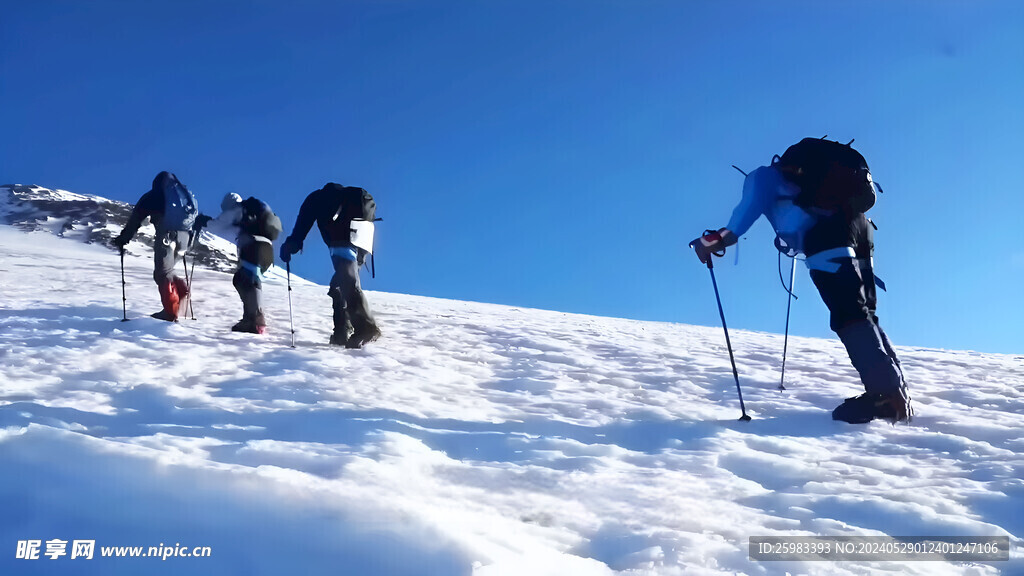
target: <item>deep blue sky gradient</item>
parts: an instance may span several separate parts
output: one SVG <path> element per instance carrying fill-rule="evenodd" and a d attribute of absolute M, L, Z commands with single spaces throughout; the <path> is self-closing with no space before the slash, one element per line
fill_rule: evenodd
<path fill-rule="evenodd" d="M 854 139 L 886 191 L 870 214 L 878 224 L 876 269 L 891 291 L 881 296 L 879 316 L 897 345 L 1024 353 L 1024 262 L 1022 142 L 1024 126 L 1024 3 L 1012 1 L 678 1 L 314 1 L 0 1 L 0 183 L 30 183 L 135 202 L 159 170 L 174 170 L 214 215 L 224 192 L 254 195 L 272 204 L 290 231 L 303 197 L 328 181 L 365 187 L 379 200 L 377 279 L 363 278 L 369 289 L 613 316 L 716 326 L 720 324 L 708 273 L 685 246 L 705 229 L 724 226 L 739 196 L 743 177 L 729 165 L 751 170 L 806 135 Z M 782 333 L 786 305 L 769 225 L 762 219 L 730 254 L 715 267 L 731 327 Z M 827 314 L 802 267 L 798 272 L 792 333 L 829 337 Z M 294 272 L 320 282 L 330 279 L 330 262 L 315 230 L 293 265 Z"/>

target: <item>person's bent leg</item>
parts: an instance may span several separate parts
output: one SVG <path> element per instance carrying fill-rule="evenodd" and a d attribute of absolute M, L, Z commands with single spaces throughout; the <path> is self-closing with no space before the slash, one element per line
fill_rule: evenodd
<path fill-rule="evenodd" d="M 899 369 L 885 348 L 881 332 L 875 324 L 866 319 L 849 324 L 836 332 L 846 348 L 853 365 L 858 372 L 867 393 L 883 395 L 903 394 L 903 387 Z"/>
<path fill-rule="evenodd" d="M 178 310 L 181 315 L 185 315 L 190 307 L 189 302 L 191 298 L 191 287 L 189 282 L 172 272 L 171 278 L 179 298 Z M 189 232 L 185 231 L 173 232 L 174 244 L 172 252 L 173 256 L 172 268 L 176 270 L 178 263 L 182 262 L 189 246 L 190 236 Z"/>
<path fill-rule="evenodd" d="M 176 239 L 173 233 L 167 233 L 157 236 L 154 240 L 154 269 L 153 278 L 157 285 L 163 309 L 151 315 L 155 318 L 168 321 L 176 321 L 178 316 L 180 298 L 176 278 L 174 274 Z"/>
<path fill-rule="evenodd" d="M 238 293 L 243 307 L 243 315 L 241 320 L 231 328 L 234 332 L 264 333 L 266 324 L 261 305 L 261 279 L 251 271 L 241 266 L 233 277 L 233 285 Z"/>
<path fill-rule="evenodd" d="M 335 268 L 335 273 L 330 286 L 338 291 L 331 294 L 333 298 L 336 294 L 343 304 L 346 315 L 352 327 L 353 332 L 346 342 L 346 347 L 353 348 L 358 348 L 367 343 L 376 340 L 381 334 L 370 311 L 368 302 L 360 286 L 359 271 L 359 265 L 355 259 L 350 260 L 342 257 L 333 257 L 332 261 Z"/>
<path fill-rule="evenodd" d="M 339 264 L 339 258 L 332 257 L 335 273 L 332 277 L 329 288 L 328 293 L 332 300 L 333 333 L 330 339 L 331 344 L 342 346 L 346 344 L 353 331 L 353 326 L 349 316 L 346 304 L 344 285 L 351 281 L 343 259 Z"/>
<path fill-rule="evenodd" d="M 830 325 L 843 343 L 865 389 L 865 395 L 847 401 L 833 413 L 833 418 L 850 422 L 866 422 L 878 416 L 884 416 L 894 420 L 906 419 L 909 409 L 908 400 L 901 372 L 886 346 L 887 339 L 874 321 L 869 290 L 865 289 L 865 276 L 873 282 L 869 265 L 858 260 L 851 259 L 843 262 L 835 273 L 812 270 L 811 277 L 831 315 Z"/>

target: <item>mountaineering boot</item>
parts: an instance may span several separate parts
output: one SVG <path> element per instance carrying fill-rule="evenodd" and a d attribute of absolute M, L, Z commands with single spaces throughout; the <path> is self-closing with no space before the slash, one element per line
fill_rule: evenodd
<path fill-rule="evenodd" d="M 375 324 L 371 323 L 365 323 L 361 328 L 355 331 L 345 344 L 345 348 L 356 349 L 362 348 L 365 344 L 375 341 L 381 336 L 381 332 Z"/>
<path fill-rule="evenodd" d="M 844 327 L 836 332 L 846 348 L 852 363 L 859 375 L 865 390 L 864 394 L 847 400 L 833 412 L 833 419 L 854 423 L 865 423 L 877 418 L 883 418 L 892 422 L 907 421 L 913 413 L 908 393 L 899 364 L 885 335 L 875 323 L 869 320 L 862 320 Z"/>
<path fill-rule="evenodd" d="M 354 329 L 352 334 L 345 343 L 345 347 L 351 349 L 357 349 L 361 348 L 366 344 L 376 340 L 382 335 L 373 319 L 366 312 L 365 307 L 354 305 L 346 308 L 348 319 Z M 356 303 L 361 303 L 361 296 L 358 296 L 354 299 Z"/>
<path fill-rule="evenodd" d="M 262 335 L 266 333 L 266 325 L 259 325 L 251 321 L 242 320 L 234 325 L 231 330 L 235 332 L 258 334 Z"/>
<path fill-rule="evenodd" d="M 265 334 L 267 330 L 266 320 L 261 310 L 256 315 L 254 321 L 255 326 L 258 334 Z"/>
<path fill-rule="evenodd" d="M 346 302 L 345 312 L 347 313 L 347 318 L 354 330 L 345 343 L 345 347 L 351 349 L 361 349 L 365 344 L 375 341 L 381 336 L 381 332 L 369 312 L 365 298 L 357 285 L 353 290 Z"/>
<path fill-rule="evenodd" d="M 168 280 L 160 283 L 158 288 L 163 308 L 162 310 L 151 315 L 154 318 L 166 321 L 176 322 L 178 314 L 179 300 L 176 287 L 174 283 Z"/>
<path fill-rule="evenodd" d="M 869 422 L 877 418 L 885 419 L 894 424 L 901 421 L 908 421 L 911 414 L 909 399 L 906 399 L 899 395 L 885 395 L 874 393 L 865 393 L 859 396 L 846 399 L 843 403 L 834 410 L 832 415 L 834 420 L 838 420 L 853 424 L 860 424 Z"/>
<path fill-rule="evenodd" d="M 266 334 L 266 323 L 262 312 L 258 312 L 253 318 L 244 318 L 233 326 L 230 330 L 237 332 L 260 334 Z"/>
<path fill-rule="evenodd" d="M 177 317 L 170 315 L 166 310 L 161 310 L 152 314 L 151 313 L 151 317 L 161 320 L 172 322 L 177 322 Z"/>

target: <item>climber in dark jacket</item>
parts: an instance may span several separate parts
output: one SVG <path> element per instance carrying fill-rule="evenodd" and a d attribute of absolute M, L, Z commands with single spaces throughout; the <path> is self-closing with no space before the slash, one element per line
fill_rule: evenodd
<path fill-rule="evenodd" d="M 330 284 L 329 294 L 333 302 L 334 331 L 330 339 L 331 344 L 344 345 L 348 348 L 358 348 L 377 339 L 381 333 L 370 311 L 368 302 L 360 286 L 359 270 L 368 251 L 353 244 L 352 221 L 366 217 L 367 206 L 371 211 L 376 208 L 372 197 L 362 188 L 348 187 L 329 182 L 324 187 L 309 194 L 302 205 L 292 233 L 281 246 L 280 256 L 283 261 L 289 262 L 292 254 L 299 252 L 308 233 L 315 222 L 325 243 L 329 248 L 335 272 Z M 371 226 L 373 217 L 371 213 L 369 217 Z"/>
<path fill-rule="evenodd" d="M 155 318 L 168 321 L 177 321 L 179 309 L 188 304 L 189 288 L 187 282 L 174 273 L 176 266 L 190 246 L 199 205 L 192 194 L 172 173 L 164 171 L 159 173 L 153 181 L 152 188 L 141 197 L 134 207 L 122 232 L 111 243 L 123 252 L 129 241 L 133 238 L 145 219 L 149 218 L 156 229 L 154 241 L 154 279 L 158 287 L 163 309 L 151 315 Z"/>

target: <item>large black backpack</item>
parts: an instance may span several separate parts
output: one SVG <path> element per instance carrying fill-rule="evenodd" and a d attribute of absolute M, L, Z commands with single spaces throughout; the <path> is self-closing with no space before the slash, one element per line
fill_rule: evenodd
<path fill-rule="evenodd" d="M 370 222 L 381 220 L 376 217 L 376 205 L 373 196 L 364 189 L 359 187 L 344 186 L 334 183 L 329 183 L 322 189 L 338 192 L 340 197 L 340 203 L 331 220 L 329 233 L 329 237 L 338 241 L 349 242 L 353 233 L 352 220 L 364 220 Z M 375 268 L 372 253 L 358 247 L 357 261 L 360 266 L 364 264 L 367 254 L 371 256 L 371 273 L 375 278 Z"/>
<path fill-rule="evenodd" d="M 348 238 L 351 221 L 357 219 L 372 221 L 376 220 L 376 205 L 373 197 L 365 189 L 357 187 L 343 186 L 330 182 L 324 189 L 332 189 L 341 192 L 341 202 L 332 220 L 332 228 L 337 228 L 331 236 L 337 238 Z"/>
<path fill-rule="evenodd" d="M 833 213 L 841 211 L 850 216 L 867 212 L 876 202 L 875 188 L 865 158 L 851 146 L 822 138 L 805 138 L 787 149 L 784 154 L 773 161 L 773 165 L 789 180 L 800 188 L 800 193 L 794 201 L 798 206 Z"/>
<path fill-rule="evenodd" d="M 251 196 L 242 203 L 242 218 L 239 224 L 241 230 L 255 237 L 257 241 L 247 244 L 240 255 L 245 260 L 258 264 L 262 272 L 266 272 L 274 262 L 274 251 L 272 242 L 277 239 L 282 230 L 282 224 L 279 217 L 275 214 L 267 204 Z"/>
<path fill-rule="evenodd" d="M 243 214 L 240 226 L 246 232 L 254 236 L 261 236 L 273 241 L 277 239 L 283 229 L 280 219 L 267 204 L 251 196 L 242 203 Z"/>

